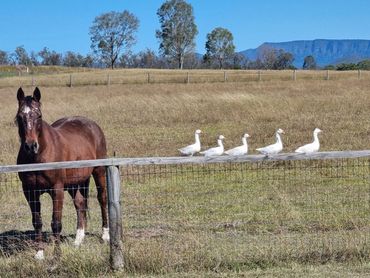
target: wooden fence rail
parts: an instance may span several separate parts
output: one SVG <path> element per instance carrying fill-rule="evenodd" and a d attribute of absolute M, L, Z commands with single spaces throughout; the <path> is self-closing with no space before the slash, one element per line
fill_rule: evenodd
<path fill-rule="evenodd" d="M 8 165 L 0 166 L 0 173 L 23 172 L 59 169 L 76 168 L 82 168 L 102 166 L 113 166 L 136 165 L 152 165 L 181 164 L 196 164 L 219 163 L 233 163 L 250 162 L 248 163 L 267 161 L 282 161 L 305 160 L 314 160 L 337 159 L 353 158 L 370 157 L 370 150 L 359 150 L 357 151 L 338 151 L 320 152 L 308 154 L 290 153 L 283 153 L 271 156 L 257 155 L 231 156 L 225 156 L 206 157 L 202 156 L 184 157 L 149 157 L 127 158 L 113 158 L 93 160 L 68 161 L 62 162 L 56 162 L 35 164 L 13 165 Z"/>
<path fill-rule="evenodd" d="M 201 165 L 215 163 L 254 163 L 266 161 L 286 161 L 309 160 L 324 160 L 370 158 L 370 150 L 359 150 L 357 151 L 342 151 L 320 152 L 309 154 L 286 153 L 278 154 L 273 156 L 255 155 L 233 156 L 201 157 L 202 156 L 188 157 L 152 157 L 130 158 L 113 158 L 94 160 L 71 161 L 34 164 L 14 165 L 10 165 L 0 166 L 0 173 L 10 173 L 30 171 L 35 171 L 59 169 L 70 168 L 83 168 L 101 166 L 106 166 L 106 172 L 108 195 L 108 206 L 110 234 L 110 259 L 111 267 L 116 270 L 124 268 L 123 243 L 123 235 L 121 214 L 120 201 L 120 173 L 118 167 L 133 165 L 137 166 L 152 165 L 170 165 L 197 164 Z"/>

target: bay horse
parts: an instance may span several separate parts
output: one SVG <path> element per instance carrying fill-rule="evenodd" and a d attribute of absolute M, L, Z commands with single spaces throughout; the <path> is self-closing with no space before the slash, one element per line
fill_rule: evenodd
<path fill-rule="evenodd" d="M 50 125 L 42 119 L 41 106 L 41 91 L 36 87 L 32 96 L 25 96 L 24 91 L 20 87 L 17 92 L 18 110 L 16 117 L 16 121 L 21 144 L 17 159 L 17 164 L 41 163 L 65 161 L 98 159 L 107 157 L 106 140 L 100 127 L 93 121 L 84 117 L 68 117 L 60 119 Z M 35 232 L 35 239 L 37 250 L 35 258 L 44 259 L 44 253 L 42 245 L 42 225 L 40 195 L 44 193 L 51 194 L 53 210 L 51 226 L 55 242 L 55 253 L 60 252 L 60 235 L 62 228 L 62 214 L 64 194 L 65 189 L 71 195 L 77 214 L 77 230 L 74 245 L 79 246 L 82 242 L 85 235 L 88 191 L 90 176 L 93 176 L 97 189 L 97 196 L 101 209 L 103 233 L 102 238 L 105 242 L 109 241 L 109 232 L 107 216 L 107 194 L 105 172 L 105 167 L 96 167 L 92 168 L 68 169 L 22 172 L 17 173 L 22 183 L 23 191 L 32 213 L 32 222 Z"/>

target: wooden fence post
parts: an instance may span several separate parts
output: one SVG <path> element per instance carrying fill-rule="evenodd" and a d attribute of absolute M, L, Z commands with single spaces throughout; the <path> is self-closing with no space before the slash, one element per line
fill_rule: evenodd
<path fill-rule="evenodd" d="M 32 86 L 35 86 L 35 80 L 33 75 L 32 78 Z"/>
<path fill-rule="evenodd" d="M 294 68 L 293 73 L 293 81 L 296 81 L 296 71 Z"/>
<path fill-rule="evenodd" d="M 329 74 L 329 70 L 327 70 L 326 73 L 326 80 L 329 80 L 330 79 Z"/>
<path fill-rule="evenodd" d="M 123 247 L 123 243 L 122 234 L 123 234 L 121 217 L 120 200 L 120 176 L 118 167 L 114 166 L 108 166 L 106 173 L 107 180 L 108 202 L 109 223 L 110 243 L 110 261 L 112 269 L 117 270 L 123 268 L 124 264 Z"/>
<path fill-rule="evenodd" d="M 227 74 L 225 70 L 224 73 L 224 82 L 227 82 Z"/>
<path fill-rule="evenodd" d="M 260 69 L 258 72 L 258 81 L 262 81 L 262 77 Z"/>
<path fill-rule="evenodd" d="M 73 81 L 72 74 L 70 74 L 69 87 L 71 88 L 73 85 Z"/>
<path fill-rule="evenodd" d="M 361 79 L 361 71 L 362 70 L 358 69 L 358 79 Z"/>
<path fill-rule="evenodd" d="M 190 80 L 189 71 L 187 72 L 187 76 L 186 83 L 189 84 L 190 82 Z"/>
<path fill-rule="evenodd" d="M 109 73 L 108 72 L 107 79 L 107 86 L 110 86 L 111 82 L 111 78 Z"/>
<path fill-rule="evenodd" d="M 150 72 L 148 72 L 147 75 L 147 82 L 150 83 Z"/>

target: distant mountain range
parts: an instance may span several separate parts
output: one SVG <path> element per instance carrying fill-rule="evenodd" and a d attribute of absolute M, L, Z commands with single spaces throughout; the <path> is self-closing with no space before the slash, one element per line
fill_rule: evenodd
<path fill-rule="evenodd" d="M 267 42 L 254 49 L 249 49 L 239 52 L 249 59 L 253 61 L 257 59 L 262 50 L 267 47 L 277 49 L 282 49 L 287 52 L 290 52 L 294 57 L 294 66 L 301 69 L 306 56 L 311 55 L 314 57 L 318 66 L 322 67 L 330 64 L 333 65 L 341 63 L 356 63 L 365 59 L 370 59 L 370 40 L 348 39 L 339 40 L 321 39 L 317 39 L 315 40 L 302 40 L 286 42 L 279 42 L 275 43 Z"/>

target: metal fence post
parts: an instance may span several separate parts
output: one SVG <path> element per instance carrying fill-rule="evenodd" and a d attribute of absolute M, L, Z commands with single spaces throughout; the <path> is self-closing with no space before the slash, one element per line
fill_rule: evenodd
<path fill-rule="evenodd" d="M 123 247 L 122 230 L 122 225 L 120 203 L 120 178 L 119 171 L 118 167 L 114 166 L 109 166 L 106 168 L 108 199 L 109 226 L 110 240 L 110 259 L 111 267 L 115 270 L 122 269 L 124 265 Z"/>

